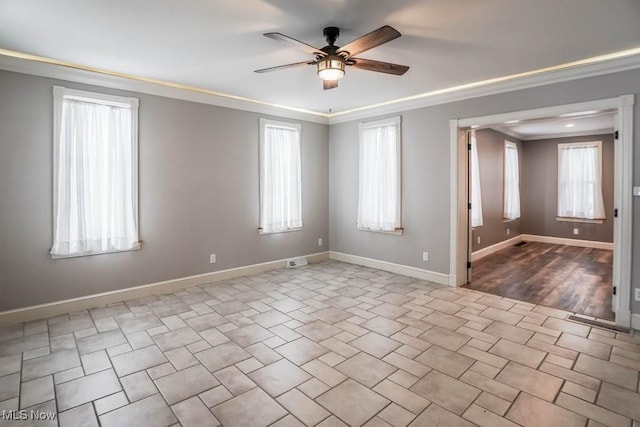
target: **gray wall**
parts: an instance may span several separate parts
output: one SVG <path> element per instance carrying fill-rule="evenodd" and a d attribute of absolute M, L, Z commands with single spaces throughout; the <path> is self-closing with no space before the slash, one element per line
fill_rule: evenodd
<path fill-rule="evenodd" d="M 330 250 L 397 263 L 444 273 L 449 273 L 449 196 L 450 192 L 449 137 L 449 119 L 466 118 L 614 97 L 627 94 L 636 94 L 636 103 L 640 102 L 640 69 L 632 70 L 488 96 L 402 112 L 403 149 L 403 224 L 406 232 L 403 236 L 385 235 L 356 230 L 357 199 L 357 120 L 330 126 Z M 640 216 L 640 198 L 634 197 L 633 257 L 632 288 L 640 287 Z M 640 184 L 640 157 L 640 108 L 636 105 L 634 112 L 634 186 Z M 421 253 L 425 250 L 431 251 L 429 262 L 422 262 Z M 640 302 L 632 302 L 634 312 L 640 312 Z"/>
<path fill-rule="evenodd" d="M 259 114 L 147 95 L 112 90 L 0 71 L 0 246 L 0 311 L 129 287 L 294 256 L 328 250 L 328 126 L 304 122 L 302 128 L 303 231 L 258 236 L 258 180 Z M 52 240 L 52 89 L 54 84 L 100 92 L 135 96 L 140 99 L 139 120 L 139 189 L 140 235 L 144 245 L 139 251 L 54 260 L 48 254 Z M 209 253 L 217 253 L 217 264 L 209 264 Z M 323 247 L 317 245 L 318 237 L 323 237 Z"/>
<path fill-rule="evenodd" d="M 403 112 L 403 237 L 356 230 L 357 192 L 357 121 L 326 126 L 303 123 L 303 189 L 304 231 L 268 236 L 257 236 L 258 210 L 258 114 L 244 112 L 139 94 L 140 101 L 140 201 L 141 235 L 145 245 L 141 251 L 52 261 L 47 253 L 51 243 L 51 167 L 52 85 L 56 83 L 79 88 L 86 86 L 0 71 L 0 310 L 57 300 L 324 250 L 329 239 L 331 250 L 403 264 L 447 274 L 449 269 L 449 120 L 634 94 L 640 103 L 640 69 L 477 98 Z M 632 288 L 640 287 L 640 198 L 634 197 L 633 257 Z M 634 110 L 634 165 L 640 165 L 640 106 Z M 218 253 L 218 264 L 208 265 L 208 253 Z M 640 185 L 640 167 L 633 170 L 634 185 Z M 422 262 L 422 251 L 430 251 L 429 262 Z M 325 247 L 317 247 L 317 237 L 324 237 Z M 632 302 L 633 311 L 640 313 L 640 302 Z M 110 94 L 123 92 L 99 89 Z"/>
<path fill-rule="evenodd" d="M 492 129 L 476 130 L 476 140 L 479 164 L 483 214 L 483 225 L 472 229 L 472 251 L 476 251 L 514 237 L 522 232 L 522 218 L 506 222 L 503 218 L 504 180 L 504 152 L 505 140 L 517 143 L 520 177 L 521 216 L 524 214 L 522 173 L 523 165 L 523 145 L 521 141 L 510 136 Z M 480 243 L 477 242 L 480 236 Z"/>
<path fill-rule="evenodd" d="M 614 141 L 612 135 L 600 135 L 540 140 L 525 141 L 523 150 L 524 168 L 522 172 L 523 212 L 523 233 L 554 237 L 569 238 L 606 242 L 613 242 L 614 162 Z M 597 224 L 557 221 L 558 173 L 558 144 L 565 143 L 595 141 L 602 140 L 602 188 L 606 218 L 603 224 Z M 579 229 L 579 235 L 573 235 L 573 228 Z"/>
<path fill-rule="evenodd" d="M 330 126 L 330 217 L 331 221 L 330 250 L 381 260 L 408 265 L 448 274 L 449 255 L 448 250 L 449 231 L 448 227 L 449 207 L 449 144 L 438 144 L 429 139 L 428 129 L 439 127 L 441 122 L 449 123 L 446 115 L 425 115 L 421 109 L 402 113 L 402 225 L 405 231 L 402 236 L 358 230 L 356 226 L 358 197 L 358 126 L 356 121 Z M 422 261 L 422 254 L 429 251 L 429 262 Z"/>
<path fill-rule="evenodd" d="M 553 237 L 581 239 L 603 242 L 613 242 L 613 215 L 614 143 L 612 135 L 598 135 L 542 140 L 521 141 L 515 138 L 492 129 L 476 130 L 483 208 L 483 226 L 472 229 L 472 251 L 476 251 L 509 239 L 521 233 Z M 603 224 L 595 224 L 557 221 L 557 186 L 558 144 L 563 143 L 593 141 L 600 139 L 603 143 L 603 196 L 607 218 Z M 519 148 L 521 212 L 521 219 L 505 223 L 502 218 L 503 200 L 503 176 L 504 140 L 515 142 Z M 578 228 L 580 234 L 576 236 L 572 233 L 574 228 Z"/>

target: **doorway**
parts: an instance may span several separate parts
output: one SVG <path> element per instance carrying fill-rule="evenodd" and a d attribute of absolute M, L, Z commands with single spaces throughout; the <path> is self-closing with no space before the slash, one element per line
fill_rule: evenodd
<path fill-rule="evenodd" d="M 470 242 L 469 247 L 472 266 L 466 287 L 505 297 L 585 315 L 608 321 L 614 321 L 612 306 L 614 151 L 615 110 L 593 111 L 495 124 L 467 131 L 471 149 L 469 165 L 471 214 Z"/>
<path fill-rule="evenodd" d="M 633 95 L 617 98 L 488 116 L 451 121 L 452 148 L 451 153 L 452 176 L 451 221 L 451 284 L 458 286 L 468 285 L 473 282 L 472 274 L 474 263 L 470 261 L 475 236 L 470 228 L 470 213 L 467 202 L 470 192 L 468 165 L 470 158 L 468 150 L 467 131 L 501 126 L 507 131 L 518 123 L 529 124 L 541 123 L 550 118 L 574 118 L 592 115 L 609 115 L 618 137 L 614 143 L 613 206 L 609 215 L 613 216 L 613 245 L 612 262 L 602 255 L 594 253 L 601 248 L 588 248 L 562 244 L 572 242 L 548 240 L 538 237 L 529 238 L 521 237 L 524 233 L 515 234 L 505 248 L 524 242 L 524 246 L 517 247 L 523 255 L 542 250 L 548 259 L 555 255 L 560 259 L 564 256 L 573 261 L 597 258 L 604 260 L 602 265 L 609 263 L 611 270 L 611 279 L 607 289 L 611 296 L 611 309 L 615 314 L 615 322 L 621 326 L 630 327 L 630 298 L 631 200 L 631 156 Z M 559 261 L 549 267 L 556 269 L 563 282 L 567 282 L 567 270 Z M 561 301 L 568 291 L 559 287 L 555 288 L 556 300 Z M 607 282 L 607 272 L 594 270 L 593 276 Z M 503 295 L 523 301 L 527 295 Z M 605 314 L 607 310 L 601 310 L 599 315 L 610 317 Z M 581 268 L 595 268 L 592 264 Z M 482 269 L 478 268 L 477 273 L 482 274 Z M 569 240 L 578 240 L 568 237 L 563 237 Z M 545 274 L 538 274 L 539 280 Z M 583 309 L 567 311 L 588 311 Z M 533 255 L 537 260 L 542 257 Z M 600 299 L 604 298 L 601 291 Z"/>

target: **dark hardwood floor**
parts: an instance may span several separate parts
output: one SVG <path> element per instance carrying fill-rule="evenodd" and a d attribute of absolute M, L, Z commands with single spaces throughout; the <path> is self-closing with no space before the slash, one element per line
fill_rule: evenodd
<path fill-rule="evenodd" d="M 613 251 L 533 242 L 529 242 L 521 246 L 513 246 L 487 256 L 473 263 L 471 283 L 465 287 L 514 299 L 579 313 L 604 319 L 613 320 L 612 303 L 612 273 Z"/>

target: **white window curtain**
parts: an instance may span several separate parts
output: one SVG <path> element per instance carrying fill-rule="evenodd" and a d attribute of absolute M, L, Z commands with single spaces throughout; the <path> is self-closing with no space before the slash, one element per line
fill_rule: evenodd
<path fill-rule="evenodd" d="M 602 190 L 601 153 L 602 147 L 601 140 L 596 142 L 565 144 L 559 144 L 558 197 L 558 216 L 585 219 L 605 219 L 605 214 Z"/>
<path fill-rule="evenodd" d="M 483 226 L 482 202 L 479 165 L 477 144 L 475 130 L 472 130 L 470 135 L 471 145 L 471 227 Z"/>
<path fill-rule="evenodd" d="M 116 97 L 54 87 L 55 132 L 54 137 L 54 237 L 51 252 L 53 257 L 66 257 L 135 249 L 139 247 L 137 209 L 137 99 Z"/>
<path fill-rule="evenodd" d="M 400 116 L 390 119 L 360 124 L 359 131 L 359 189 L 357 227 L 361 229 L 373 231 L 394 231 L 401 227 L 401 182 L 400 169 L 401 165 L 400 152 Z"/>
<path fill-rule="evenodd" d="M 302 225 L 301 162 L 300 142 L 301 126 L 296 124 L 260 119 L 261 139 L 260 150 L 261 154 L 260 169 L 260 228 L 262 233 L 272 233 L 300 229 Z"/>
<path fill-rule="evenodd" d="M 513 220 L 519 218 L 521 214 L 520 209 L 519 167 L 517 144 L 509 141 L 505 141 L 504 160 L 504 211 L 503 215 L 505 219 Z"/>

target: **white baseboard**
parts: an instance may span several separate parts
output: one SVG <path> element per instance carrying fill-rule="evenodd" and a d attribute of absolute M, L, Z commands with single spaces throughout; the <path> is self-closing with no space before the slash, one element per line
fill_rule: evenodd
<path fill-rule="evenodd" d="M 526 234 L 521 234 L 510 239 L 506 240 L 476 251 L 471 254 L 471 258 L 472 262 L 480 259 L 505 248 L 512 246 L 522 241 L 529 242 L 536 242 L 581 247 L 601 249 L 610 250 L 614 250 L 614 243 L 564 238 Z"/>
<path fill-rule="evenodd" d="M 329 257 L 330 259 L 387 271 L 394 273 L 429 281 L 445 285 L 449 285 L 449 275 L 399 264 L 348 254 L 333 251 L 329 251 Z"/>
<path fill-rule="evenodd" d="M 633 314 L 630 314 L 630 327 L 635 330 L 640 331 L 640 314 L 635 313 L 631 313 Z M 623 326 L 629 326 L 629 322 L 625 325 L 618 321 L 618 314 L 616 311 L 616 322 L 617 324 L 621 324 Z"/>
<path fill-rule="evenodd" d="M 0 312 L 0 327 L 17 323 L 33 320 L 46 318 L 71 312 L 104 306 L 109 304 L 147 296 L 174 292 L 181 289 L 240 277 L 278 269 L 286 267 L 286 259 L 273 261 L 234 268 L 180 278 L 108 292 L 33 306 Z M 304 256 L 311 262 L 319 262 L 329 259 L 329 251 Z"/>
<path fill-rule="evenodd" d="M 600 249 L 613 250 L 615 244 L 608 242 L 604 242 L 584 240 L 543 236 L 527 234 L 522 234 L 521 237 L 523 241 L 555 244 Z"/>
<path fill-rule="evenodd" d="M 522 241 L 522 235 L 518 235 L 514 237 L 504 241 L 500 242 L 487 247 L 476 251 L 471 254 L 471 261 L 473 262 L 478 260 L 486 256 L 508 247 L 512 246 Z"/>

